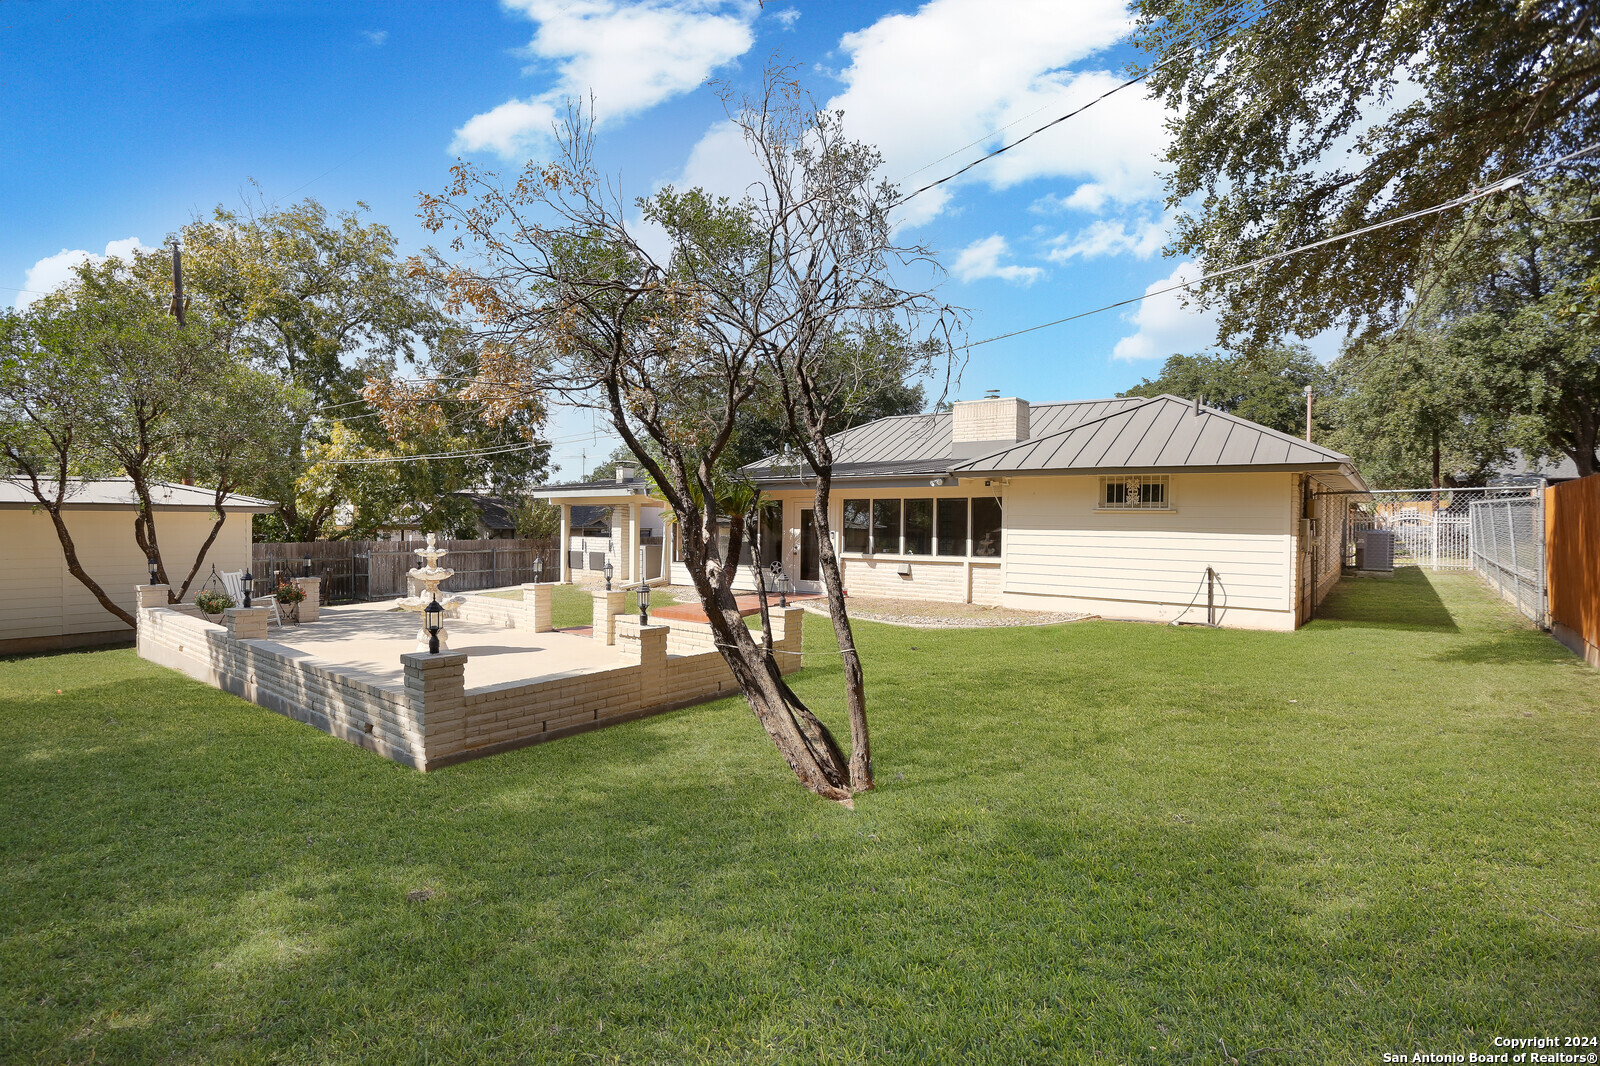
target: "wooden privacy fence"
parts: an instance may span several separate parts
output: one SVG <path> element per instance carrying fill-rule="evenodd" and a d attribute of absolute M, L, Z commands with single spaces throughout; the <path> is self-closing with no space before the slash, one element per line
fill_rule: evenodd
<path fill-rule="evenodd" d="M 1549 606 L 1552 634 L 1593 665 L 1600 666 L 1600 474 L 1548 487 L 1545 492 L 1545 530 L 1548 572 Z"/>
<path fill-rule="evenodd" d="M 406 592 L 406 572 L 424 564 L 414 551 L 425 543 L 421 540 L 399 541 L 342 540 L 253 544 L 252 569 L 263 589 L 276 572 L 285 577 L 306 575 L 308 554 L 311 574 L 323 578 L 323 600 L 329 603 L 356 602 L 403 596 Z M 545 581 L 557 580 L 559 560 L 554 542 L 520 539 L 439 540 L 438 545 L 449 552 L 439 563 L 457 572 L 441 586 L 446 591 L 461 592 L 530 582 L 534 579 L 533 562 L 536 556 L 543 557 Z"/>

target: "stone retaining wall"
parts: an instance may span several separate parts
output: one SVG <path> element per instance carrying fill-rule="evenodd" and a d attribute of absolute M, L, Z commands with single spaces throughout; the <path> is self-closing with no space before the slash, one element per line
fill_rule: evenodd
<path fill-rule="evenodd" d="M 139 586 L 138 654 L 416 769 L 426 770 L 738 692 L 731 673 L 706 632 L 686 631 L 695 623 L 641 626 L 636 618 L 613 615 L 608 626 L 624 664 L 563 676 L 467 689 L 463 679 L 468 653 L 402 654 L 403 680 L 388 685 L 365 682 L 341 673 L 336 667 L 282 654 L 267 641 L 267 607 L 226 611 L 221 626 L 165 606 L 165 586 Z M 475 612 L 469 617 L 549 630 L 549 586 L 530 586 L 522 603 L 506 599 L 507 611 Z M 784 674 L 801 667 L 802 608 L 772 611 L 775 649 Z"/>

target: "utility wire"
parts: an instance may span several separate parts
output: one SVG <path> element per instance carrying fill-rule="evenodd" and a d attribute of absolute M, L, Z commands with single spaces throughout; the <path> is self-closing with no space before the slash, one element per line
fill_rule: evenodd
<path fill-rule="evenodd" d="M 1185 57 L 1199 48 L 1236 29 L 1233 24 L 1216 31 L 1182 53 L 1172 56 L 1141 74 L 1122 82 L 1082 105 L 1029 132 L 1016 140 L 991 151 L 947 175 L 920 187 L 890 204 L 891 208 L 899 206 L 917 196 L 952 180 L 969 170 L 1026 142 L 1041 133 L 1079 114 L 1120 91 L 1142 82 L 1167 65 Z"/>
<path fill-rule="evenodd" d="M 1508 191 L 1521 184 L 1524 178 L 1538 171 L 1563 164 L 1600 150 L 1600 141 L 1546 163 L 1534 165 L 1485 187 L 1436 205 L 1258 258 L 1245 263 L 1203 274 L 1196 278 L 1182 281 L 1132 297 L 1048 322 L 994 336 L 959 346 L 957 350 L 964 350 L 1015 337 L 1140 302 L 1153 297 L 1245 271 L 1307 251 L 1459 207 L 1497 193 Z"/>

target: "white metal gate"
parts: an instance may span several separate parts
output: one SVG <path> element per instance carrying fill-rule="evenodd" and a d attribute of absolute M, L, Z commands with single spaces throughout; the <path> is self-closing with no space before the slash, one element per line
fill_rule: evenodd
<path fill-rule="evenodd" d="M 1486 501 L 1542 499 L 1540 487 L 1511 486 L 1501 487 L 1377 490 L 1355 503 L 1350 513 L 1350 540 L 1357 545 L 1366 529 L 1381 528 L 1394 533 L 1394 562 L 1396 566 L 1418 566 L 1434 570 L 1474 569 L 1473 505 Z"/>

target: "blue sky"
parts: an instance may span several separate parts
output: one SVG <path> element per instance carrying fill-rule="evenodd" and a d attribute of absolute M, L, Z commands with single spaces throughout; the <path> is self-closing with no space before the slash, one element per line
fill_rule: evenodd
<path fill-rule="evenodd" d="M 160 241 L 194 214 L 259 194 L 270 202 L 313 196 L 334 210 L 365 202 L 410 253 L 427 242 L 414 214 L 418 191 L 439 191 L 457 154 L 508 169 L 546 150 L 549 113 L 571 94 L 594 92 L 600 119 L 600 162 L 634 194 L 669 182 L 736 191 L 746 164 L 705 81 L 709 76 L 753 86 L 773 53 L 799 64 L 804 85 L 821 101 L 844 110 L 850 134 L 881 146 L 888 176 L 914 188 L 1086 100 L 1123 77 L 1127 11 L 1112 0 L 933 0 L 925 5 L 724 0 L 515 0 L 505 3 L 211 3 L 69 4 L 0 0 L 0 302 L 11 303 L 60 281 L 73 259 Z M 951 272 L 941 295 L 971 310 L 974 340 L 1143 293 L 1185 266 L 1160 254 L 1166 235 L 1158 154 L 1165 142 L 1160 109 L 1135 89 L 1120 94 L 908 206 L 901 235 L 934 246 Z M 1208 318 L 1165 298 L 973 350 L 956 399 L 995 390 L 1037 401 L 1109 395 L 1157 372 L 1165 355 L 1202 349 L 1212 339 Z M 562 414 L 551 428 L 564 476 L 611 449 L 584 414 Z"/>

